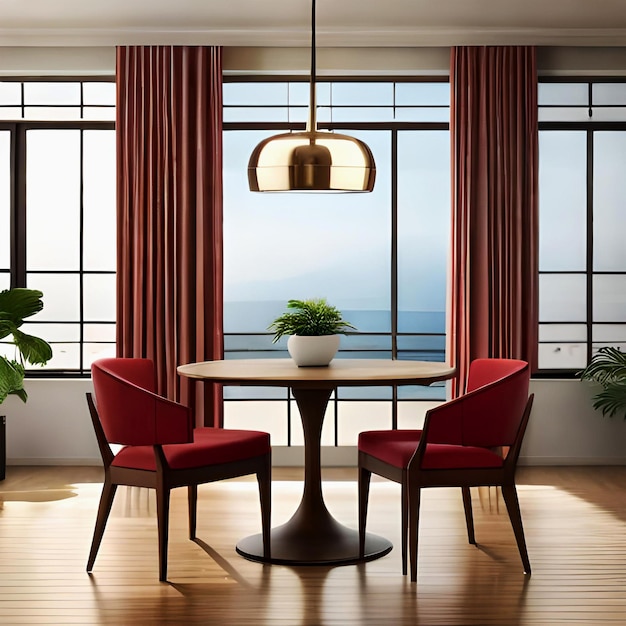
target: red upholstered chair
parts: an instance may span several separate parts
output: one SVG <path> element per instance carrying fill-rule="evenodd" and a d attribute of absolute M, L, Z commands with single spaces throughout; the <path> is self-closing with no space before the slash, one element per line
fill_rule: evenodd
<path fill-rule="evenodd" d="M 417 581 L 417 555 L 421 487 L 461 487 L 469 542 L 475 545 L 470 486 L 500 486 L 502 491 L 526 574 L 531 572 L 525 541 L 515 482 L 515 472 L 522 442 L 532 406 L 533 396 L 529 394 L 529 367 L 525 361 L 509 359 L 477 359 L 471 363 L 465 395 L 427 411 L 423 430 L 394 430 L 361 432 L 359 436 L 359 526 L 361 550 L 363 554 L 370 479 L 372 472 L 402 485 L 402 574 L 407 575 L 407 533 L 409 539 L 412 581 Z"/>
<path fill-rule="evenodd" d="M 188 486 L 189 536 L 192 541 L 196 536 L 197 488 L 199 484 L 256 473 L 260 494 L 264 556 L 270 557 L 271 451 L 269 434 L 264 432 L 210 428 L 194 428 L 190 409 L 180 404 L 170 401 L 154 393 L 155 377 L 153 362 L 147 359 L 109 358 L 93 362 L 92 374 L 95 399 L 87 392 L 87 399 L 105 470 L 105 478 L 87 568 L 88 572 L 92 571 L 118 484 L 156 489 L 159 548 L 159 580 L 166 581 L 169 505 L 171 488 Z M 114 455 L 109 444 L 120 444 L 124 446 Z"/>

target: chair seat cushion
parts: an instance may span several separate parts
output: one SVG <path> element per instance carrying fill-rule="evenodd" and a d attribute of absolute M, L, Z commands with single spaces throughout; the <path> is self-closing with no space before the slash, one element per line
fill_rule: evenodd
<path fill-rule="evenodd" d="M 358 443 L 358 450 L 366 453 L 391 465 L 401 468 L 407 467 L 409 462 L 415 451 L 420 440 L 422 432 L 421 430 L 386 430 L 382 431 L 364 431 L 359 434 Z"/>
<path fill-rule="evenodd" d="M 196 428 L 193 433 L 194 437 L 193 443 L 163 445 L 163 451 L 171 469 L 187 469 L 233 462 L 266 454 L 270 451 L 270 437 L 268 433 L 255 431 L 212 428 Z M 126 446 L 120 450 L 113 461 L 112 466 L 156 471 L 156 463 L 152 446 Z"/>
<path fill-rule="evenodd" d="M 399 468 L 406 468 L 416 449 L 422 434 L 422 430 L 387 430 L 385 431 L 367 431 L 359 433 L 358 449 L 363 452 L 384 462 Z M 428 444 L 422 463 L 422 469 L 445 469 L 501 467 L 503 463 L 502 457 L 488 449 L 480 447 L 444 444 Z"/>

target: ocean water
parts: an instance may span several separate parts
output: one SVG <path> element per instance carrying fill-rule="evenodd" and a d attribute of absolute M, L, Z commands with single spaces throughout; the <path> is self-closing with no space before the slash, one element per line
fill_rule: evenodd
<path fill-rule="evenodd" d="M 271 331 L 266 330 L 272 321 L 286 310 L 284 301 L 267 301 L 263 302 L 227 302 L 224 306 L 225 349 L 227 358 L 286 357 L 286 337 L 281 338 L 276 344 L 272 343 Z M 398 311 L 398 358 L 415 360 L 445 361 L 445 311 Z M 392 350 L 391 323 L 391 312 L 383 310 L 347 309 L 342 310 L 343 317 L 356 327 L 356 331 L 341 336 L 339 357 L 362 358 L 391 358 Z"/>

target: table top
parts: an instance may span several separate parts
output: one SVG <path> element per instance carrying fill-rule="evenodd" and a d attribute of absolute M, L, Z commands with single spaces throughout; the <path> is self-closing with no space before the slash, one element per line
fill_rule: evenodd
<path fill-rule="evenodd" d="M 234 385 L 269 385 L 273 386 L 326 387 L 366 385 L 429 385 L 434 382 L 448 379 L 454 377 L 455 369 L 444 363 L 436 362 L 382 359 L 352 359 L 336 358 L 326 367 L 298 367 L 291 358 L 275 359 L 267 359 L 239 359 L 211 361 L 182 365 L 177 368 L 178 373 L 183 376 Z"/>

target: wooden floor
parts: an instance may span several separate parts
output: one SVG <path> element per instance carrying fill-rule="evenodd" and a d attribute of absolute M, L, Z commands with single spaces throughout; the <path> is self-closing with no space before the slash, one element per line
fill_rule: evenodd
<path fill-rule="evenodd" d="M 242 559 L 233 549 L 238 538 L 260 531 L 260 515 L 255 481 L 240 479 L 200 487 L 198 542 L 187 540 L 186 490 L 176 490 L 172 499 L 169 583 L 158 583 L 154 494 L 135 488 L 120 488 L 92 576 L 84 572 L 101 485 L 99 468 L 58 467 L 40 468 L 8 467 L 7 479 L 0 486 L 0 625 L 26 624 L 193 625 L 245 626 L 249 625 L 320 626 L 425 624 L 522 626 L 626 624 L 626 468 L 521 468 L 518 473 L 519 494 L 533 574 L 525 577 L 501 497 L 494 489 L 473 490 L 477 547 L 467 544 L 460 490 L 429 490 L 423 498 L 418 583 L 413 585 L 402 574 L 398 548 L 383 558 L 358 566 L 324 567 L 293 567 L 259 564 Z M 378 479 L 372 483 L 368 529 L 399 544 L 399 486 Z M 351 469 L 324 470 L 324 493 L 329 508 L 339 520 L 356 529 L 357 503 L 355 471 Z M 300 470 L 274 469 L 273 524 L 277 525 L 289 518 L 302 493 Z"/>

